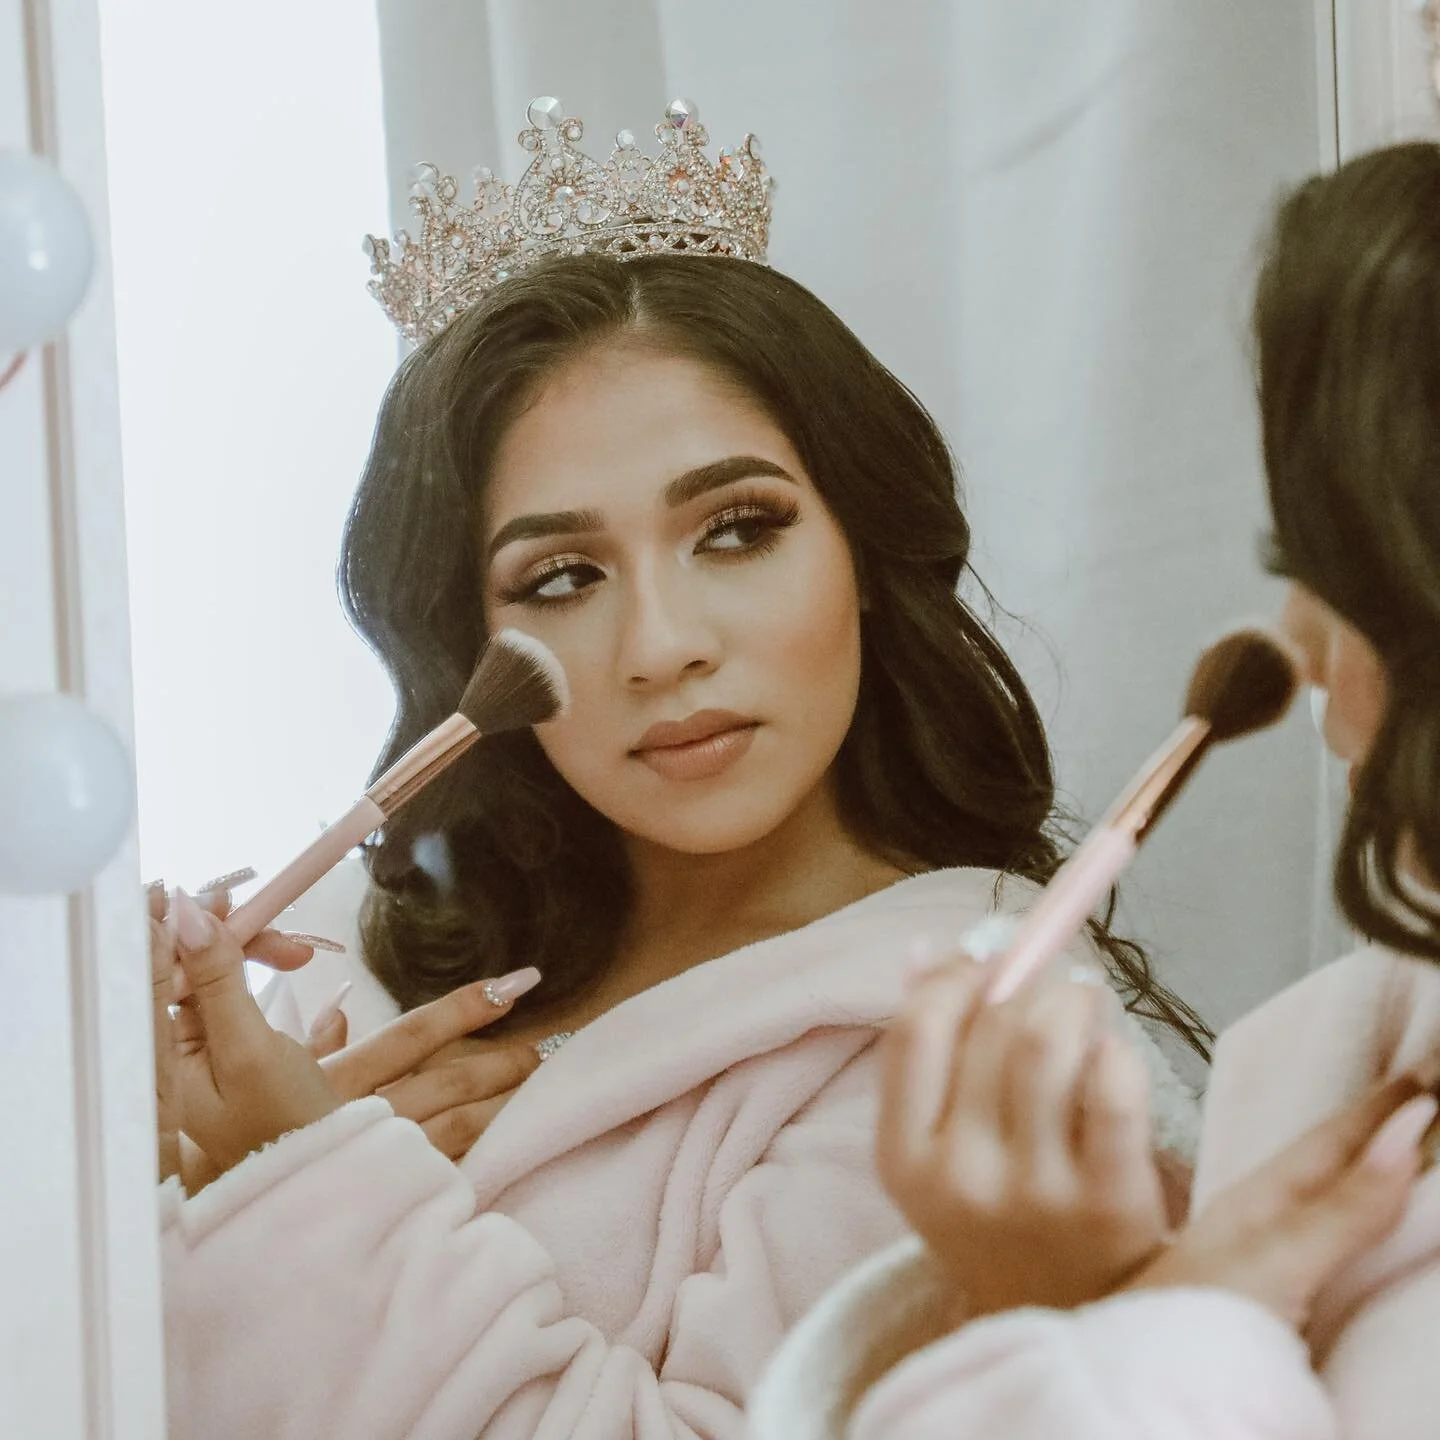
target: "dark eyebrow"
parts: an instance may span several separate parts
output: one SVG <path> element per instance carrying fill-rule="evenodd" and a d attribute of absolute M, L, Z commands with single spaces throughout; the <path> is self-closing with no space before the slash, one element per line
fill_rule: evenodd
<path fill-rule="evenodd" d="M 541 513 L 520 516 L 507 522 L 496 532 L 487 549 L 487 558 L 492 560 L 501 548 L 516 541 L 538 539 L 559 535 L 592 534 L 602 531 L 604 527 L 603 516 L 596 510 L 577 510 L 572 511 Z"/>
<path fill-rule="evenodd" d="M 799 484 L 792 475 L 775 462 L 752 456 L 733 456 L 686 471 L 669 482 L 664 489 L 664 502 L 669 509 L 679 508 L 710 491 L 746 478 L 764 475 Z M 522 515 L 503 524 L 488 545 L 487 556 L 491 561 L 501 548 L 517 541 L 539 539 L 561 535 L 595 534 L 604 529 L 604 517 L 594 509 Z"/>
<path fill-rule="evenodd" d="M 742 479 L 760 476 L 771 476 L 795 484 L 799 483 L 784 468 L 772 461 L 752 456 L 732 456 L 685 472 L 667 484 L 664 493 L 665 504 L 671 508 L 677 508 L 712 490 Z"/>

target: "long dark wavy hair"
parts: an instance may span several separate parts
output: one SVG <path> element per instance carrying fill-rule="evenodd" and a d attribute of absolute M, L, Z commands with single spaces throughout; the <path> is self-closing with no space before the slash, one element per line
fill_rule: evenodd
<path fill-rule="evenodd" d="M 1440 146 L 1413 142 L 1367 154 L 1301 186 L 1279 208 L 1262 271 L 1253 317 L 1266 469 L 1274 528 L 1269 567 L 1305 585 L 1371 641 L 1388 675 L 1389 704 L 1369 755 L 1358 771 L 1334 870 L 1337 898 L 1348 919 L 1363 935 L 1416 955 L 1440 961 L 1440 907 L 1403 878 L 1406 858 L 1440 878 Z"/>
<path fill-rule="evenodd" d="M 757 399 L 785 432 L 848 540 L 865 600 L 858 707 L 833 769 L 842 818 L 859 840 L 905 869 L 984 866 L 1044 883 L 1062 860 L 1050 756 L 1040 717 L 1019 675 L 991 632 L 956 594 L 971 544 L 947 444 L 922 406 L 815 296 L 776 271 L 734 259 L 656 256 L 624 262 L 598 257 L 562 258 L 510 279 L 405 360 L 389 389 L 345 534 L 340 581 L 349 616 L 391 673 L 397 716 L 375 773 L 452 711 L 484 644 L 481 512 L 496 442 L 550 373 L 586 348 L 619 337 L 704 363 Z M 555 772 L 531 731 L 485 740 L 449 776 L 403 809 L 366 853 L 373 884 L 362 923 L 366 963 L 398 1003 L 407 1010 L 463 983 L 535 963 L 546 978 L 525 1004 L 527 1022 L 583 994 L 612 962 L 632 889 L 618 832 Z M 1093 927 L 1130 1009 L 1173 1029 L 1203 1055 L 1209 1032 L 1197 1015 L 1154 980 L 1142 949 L 1109 933 L 1107 913 Z"/>

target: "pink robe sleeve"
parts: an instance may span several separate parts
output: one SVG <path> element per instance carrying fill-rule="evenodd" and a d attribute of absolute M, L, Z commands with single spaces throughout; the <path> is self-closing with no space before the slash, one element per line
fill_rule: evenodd
<path fill-rule="evenodd" d="M 1292 1330 L 1255 1303 L 1220 1289 L 1158 1289 L 1115 1297 L 1072 1312 L 1024 1309 L 974 1322 L 902 1361 L 865 1395 L 847 1430 L 848 1440 L 1169 1440 L 1340 1440 L 1331 1401 L 1310 1366 L 1307 1350 Z"/>
<path fill-rule="evenodd" d="M 521 1225 L 501 1214 L 476 1214 L 472 1187 L 411 1123 L 395 1118 L 382 1099 L 360 1100 L 259 1153 L 190 1201 L 168 1192 L 164 1236 L 173 1440 L 300 1440 L 328 1434 L 358 1440 L 739 1440 L 749 1390 L 789 1324 L 845 1269 L 893 1239 L 901 1227 L 872 1174 L 873 1079 L 862 1055 L 772 1139 L 759 1163 L 742 1167 L 718 1207 L 719 1252 L 712 1266 L 681 1283 L 659 1366 L 565 1309 L 549 1255 Z"/>

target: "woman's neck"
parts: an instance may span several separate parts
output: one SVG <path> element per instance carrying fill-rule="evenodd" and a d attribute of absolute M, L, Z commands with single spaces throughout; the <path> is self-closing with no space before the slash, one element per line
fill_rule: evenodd
<path fill-rule="evenodd" d="M 612 964 L 596 987 L 559 1012 L 549 1012 L 532 1023 L 507 1028 L 507 1038 L 532 1043 L 554 1032 L 576 1030 L 636 994 L 736 949 L 806 925 L 882 889 L 911 873 L 868 852 L 845 828 L 828 785 L 814 793 L 789 819 L 763 840 L 742 850 L 710 855 L 682 854 L 632 840 L 628 842 L 634 885 L 634 901 Z"/>
<path fill-rule="evenodd" d="M 811 923 L 902 878 L 908 872 L 868 851 L 843 825 L 831 786 L 822 785 L 777 829 L 745 849 L 715 854 L 686 854 L 633 840 L 629 844 L 635 899 L 617 958 L 617 970 L 657 970 L 656 980 L 739 947 Z"/>

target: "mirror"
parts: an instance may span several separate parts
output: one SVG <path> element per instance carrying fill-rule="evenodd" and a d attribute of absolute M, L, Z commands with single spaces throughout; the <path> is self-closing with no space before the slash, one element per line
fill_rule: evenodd
<path fill-rule="evenodd" d="M 831 306 L 937 417 L 961 464 L 979 574 L 1020 624 L 997 622 L 1047 715 L 1062 790 L 1091 818 L 1171 723 L 1197 648 L 1233 618 L 1274 604 L 1252 560 L 1263 507 L 1243 327 L 1252 256 L 1268 205 L 1323 157 L 1315 17 L 1309 0 L 1264 7 L 1022 6 L 892 7 L 873 16 L 843 5 L 825 21 L 786 7 L 733 6 L 720 35 L 686 6 L 668 6 L 662 35 L 650 11 L 543 4 L 266 7 L 225 28 L 166 0 L 102 6 L 131 582 L 143 868 L 188 883 L 247 864 L 270 873 L 351 801 L 377 754 L 392 712 L 388 683 L 339 613 L 333 580 L 340 531 L 398 344 L 370 297 L 360 237 L 401 227 L 413 162 L 429 158 L 467 187 L 477 164 L 516 180 L 523 157 L 512 142 L 532 94 L 559 94 L 585 122 L 592 153 L 623 126 L 643 137 L 672 88 L 696 97 L 717 147 L 755 131 L 779 185 L 770 256 Z M 1329 916 L 1320 753 L 1282 733 L 1219 757 L 1125 885 L 1130 920 L 1176 987 L 1219 1025 L 1339 947 Z M 1260 776 L 1271 798 L 1262 817 L 1246 812 Z M 225 67 L 193 62 L 222 46 Z"/>
<path fill-rule="evenodd" d="M 936 418 L 961 464 L 974 567 L 1002 608 L 987 614 L 1033 690 L 1048 726 L 1062 791 L 1079 817 L 1094 818 L 1172 724 L 1198 649 L 1234 618 L 1272 611 L 1279 595 L 1254 562 L 1265 513 L 1244 328 L 1256 241 L 1276 195 L 1327 160 L 1335 134 L 1326 30 L 1311 0 L 1201 7 L 1141 3 L 779 6 L 742 0 L 719 13 L 679 4 L 460 3 L 295 6 L 260 0 L 225 26 L 172 0 L 101 0 L 132 609 L 142 867 L 187 884 L 247 864 L 272 873 L 349 804 L 363 786 L 391 722 L 390 685 L 340 614 L 334 580 L 340 531 L 400 349 L 366 288 L 361 236 L 402 227 L 411 164 L 428 159 L 462 183 L 483 163 L 513 182 L 523 160 L 512 141 L 533 95 L 556 95 L 587 124 L 586 149 L 603 157 L 617 129 L 647 135 L 674 93 L 695 98 L 716 148 L 757 133 L 778 186 L 770 260 L 829 305 Z M 1144 941 L 1160 976 L 1217 1028 L 1344 946 L 1328 901 L 1332 783 L 1299 711 L 1280 731 L 1218 756 L 1126 882 L 1119 929 Z M 538 1162 L 511 1131 L 491 1193 Z M 329 968 L 316 961 L 302 1007 L 314 1015 Z"/>

